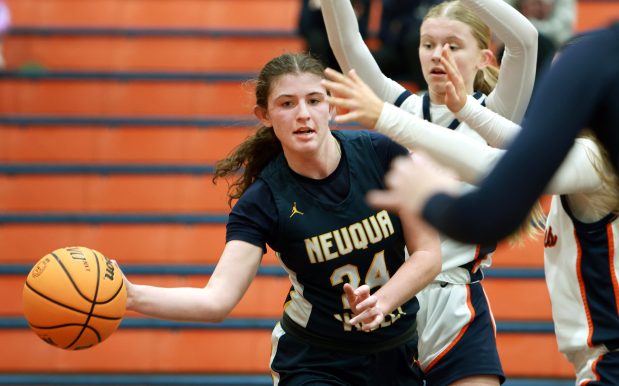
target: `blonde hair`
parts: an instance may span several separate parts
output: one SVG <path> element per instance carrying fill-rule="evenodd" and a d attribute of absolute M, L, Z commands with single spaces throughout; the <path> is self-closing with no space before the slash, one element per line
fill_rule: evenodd
<path fill-rule="evenodd" d="M 594 153 L 588 148 L 586 148 L 587 155 L 599 177 L 602 181 L 601 185 L 604 190 L 603 194 L 598 195 L 598 200 L 590 203 L 593 206 L 599 206 L 599 208 L 612 208 L 610 213 L 619 214 L 619 177 L 614 166 L 610 160 L 610 157 L 606 149 L 601 143 L 596 135 L 590 129 L 584 129 L 579 138 L 589 139 L 597 146 L 599 153 Z"/>
<path fill-rule="evenodd" d="M 544 235 L 547 216 L 539 200 L 537 200 L 525 220 L 516 231 L 507 237 L 507 241 L 510 246 L 523 246 L 525 237 L 526 238 L 534 240 L 540 235 Z"/>
<path fill-rule="evenodd" d="M 458 0 L 450 0 L 438 4 L 429 9 L 423 20 L 424 21 L 430 18 L 440 17 L 444 17 L 461 22 L 469 26 L 480 50 L 490 49 L 492 37 L 490 28 L 473 12 Z M 477 72 L 474 81 L 474 90 L 479 91 L 485 94 L 489 94 L 495 87 L 498 81 L 499 71 L 498 67 L 492 65 L 488 65 Z"/>
<path fill-rule="evenodd" d="M 601 186 L 601 191 L 596 193 L 595 200 L 589 200 L 587 204 L 594 213 L 601 213 L 619 215 L 619 176 L 611 161 L 608 153 L 595 134 L 590 129 L 584 129 L 577 138 L 588 140 L 594 143 L 597 148 L 597 152 L 586 145 L 585 150 L 586 154 L 594 169 L 602 181 Z M 515 233 L 508 237 L 508 241 L 510 245 L 522 245 L 523 236 L 527 235 L 532 239 L 544 231 L 537 226 L 545 223 L 545 216 L 538 201 L 535 207 L 529 214 L 526 221 L 522 225 Z"/>

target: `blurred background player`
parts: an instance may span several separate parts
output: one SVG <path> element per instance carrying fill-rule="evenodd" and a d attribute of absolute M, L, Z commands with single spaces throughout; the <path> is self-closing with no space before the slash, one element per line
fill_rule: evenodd
<path fill-rule="evenodd" d="M 330 47 L 321 11 L 320 0 L 302 0 L 300 11 L 298 25 L 298 32 L 305 44 L 305 51 L 316 57 L 327 67 L 339 69 L 337 61 Z M 350 0 L 355 12 L 358 23 L 358 27 L 363 39 L 367 39 L 370 13 L 370 0 Z"/>
<path fill-rule="evenodd" d="M 11 16 L 9 8 L 5 0 L 0 0 L 0 70 L 3 70 L 6 66 L 3 49 L 3 38 L 9 29 L 11 24 Z"/>
<path fill-rule="evenodd" d="M 577 5 L 576 0 L 504 0 L 514 7 L 526 17 L 528 18 L 538 31 L 538 48 L 537 71 L 538 77 L 544 65 L 548 65 L 557 50 L 565 44 L 574 34 L 577 15 Z M 503 45 L 500 44 L 497 55 L 500 61 L 503 54 Z"/>

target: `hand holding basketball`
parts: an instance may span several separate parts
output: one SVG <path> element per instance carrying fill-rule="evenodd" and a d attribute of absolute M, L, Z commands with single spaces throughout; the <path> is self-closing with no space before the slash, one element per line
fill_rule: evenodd
<path fill-rule="evenodd" d="M 41 339 L 54 346 L 65 349 L 74 350 L 89 348 L 105 340 L 117 329 L 125 312 L 127 294 L 122 274 L 115 263 L 95 250 L 83 247 L 68 247 L 58 249 L 46 255 L 36 263 L 27 277 L 23 291 L 24 314 L 31 328 Z"/>

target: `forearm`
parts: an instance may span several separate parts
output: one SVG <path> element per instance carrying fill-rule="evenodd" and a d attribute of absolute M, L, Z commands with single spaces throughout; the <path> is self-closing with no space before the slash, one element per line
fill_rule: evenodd
<path fill-rule="evenodd" d="M 343 72 L 346 73 L 353 68 L 357 73 L 380 98 L 387 101 L 394 101 L 405 89 L 400 85 L 386 77 L 382 72 L 364 41 L 358 29 L 358 24 L 354 10 L 349 0 L 322 0 L 322 13 L 331 48 Z"/>
<path fill-rule="evenodd" d="M 553 194 L 563 194 L 590 193 L 601 189 L 604 183 L 595 165 L 597 161 L 598 168 L 602 169 L 601 155 L 598 147 L 590 140 L 581 138 L 576 141 L 568 154 L 546 188 L 544 193 Z"/>
<path fill-rule="evenodd" d="M 433 252 L 427 251 L 418 251 L 410 255 L 408 260 L 404 263 L 385 285 L 380 288 L 375 294 L 378 300 L 378 304 L 384 315 L 387 315 L 412 298 L 420 291 L 428 285 L 437 276 L 440 271 L 440 261 Z"/>
<path fill-rule="evenodd" d="M 495 90 L 488 96 L 487 105 L 490 109 L 517 123 L 521 122 L 526 110 L 533 90 L 537 60 L 537 31 L 529 20 L 505 2 L 492 0 L 462 0 L 466 5 L 482 19 L 505 45 L 505 50 L 501 64 L 499 79 Z"/>
<path fill-rule="evenodd" d="M 440 239 L 438 233 L 418 218 L 404 212 L 399 212 L 405 236 L 407 249 L 410 254 L 406 260 L 393 275 L 375 294 L 378 306 L 385 316 L 415 296 L 420 290 L 424 288 L 440 273 L 442 265 Z"/>
<path fill-rule="evenodd" d="M 455 113 L 456 117 L 462 122 L 464 122 L 478 133 L 491 146 L 503 149 L 507 147 L 521 130 L 520 126 L 493 111 L 483 106 L 478 102 L 472 96 L 468 96 L 465 106 L 459 111 Z"/>
<path fill-rule="evenodd" d="M 133 284 L 132 287 L 132 295 L 128 300 L 127 309 L 149 316 L 162 319 L 188 321 L 213 322 L 220 322 L 226 317 L 230 310 L 223 306 L 223 302 L 217 301 L 207 288 L 167 288 Z"/>
<path fill-rule="evenodd" d="M 262 248 L 243 241 L 233 240 L 227 243 L 216 267 L 207 284 L 204 288 L 190 288 L 186 287 L 168 288 L 134 284 L 126 280 L 128 296 L 127 301 L 128 309 L 150 316 L 159 318 L 188 321 L 219 322 L 223 320 L 238 303 L 250 285 L 259 267 L 262 255 Z"/>
<path fill-rule="evenodd" d="M 475 141 L 469 137 L 458 132 L 425 121 L 392 105 L 385 103 L 376 125 L 376 130 L 388 136 L 397 142 L 414 151 L 424 151 L 439 162 L 455 171 L 463 181 L 473 184 L 477 183 L 495 164 L 504 152 Z"/>

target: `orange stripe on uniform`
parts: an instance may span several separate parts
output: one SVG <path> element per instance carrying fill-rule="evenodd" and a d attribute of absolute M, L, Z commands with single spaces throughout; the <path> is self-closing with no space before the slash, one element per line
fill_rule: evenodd
<path fill-rule="evenodd" d="M 479 243 L 476 247 L 474 262 L 474 264 L 471 271 L 473 273 L 477 272 L 481 264 L 485 259 L 488 255 L 480 256 L 481 246 Z"/>
<path fill-rule="evenodd" d="M 619 316 L 619 285 L 617 277 L 615 273 L 615 262 L 614 255 L 615 257 L 614 246 L 614 236 L 611 222 L 607 226 L 608 247 L 609 255 L 609 264 L 611 279 L 613 287 L 613 291 L 615 300 L 615 303 L 617 307 L 617 313 Z"/>
<path fill-rule="evenodd" d="M 582 257 L 582 249 L 575 230 L 574 231 L 574 236 L 575 242 L 577 249 L 577 257 L 576 266 L 578 281 L 587 319 L 588 327 L 589 331 L 588 332 L 587 343 L 589 347 L 593 347 L 592 341 L 593 329 L 593 325 L 591 316 L 586 296 L 586 291 L 582 275 L 581 267 Z"/>
<path fill-rule="evenodd" d="M 466 285 L 467 291 L 467 306 L 471 314 L 469 321 L 462 329 L 457 336 L 444 351 L 433 360 L 427 367 L 424 371 L 427 372 L 429 371 L 457 344 L 469 327 L 474 320 L 476 315 L 475 311 L 471 302 L 470 287 L 469 285 Z"/>
<path fill-rule="evenodd" d="M 600 378 L 599 374 L 596 369 L 598 364 L 601 360 L 605 354 L 603 354 L 599 356 L 598 357 L 594 362 L 592 366 L 592 371 L 595 377 L 595 379 L 593 380 L 586 380 L 580 383 L 579 386 L 585 386 L 589 384 L 590 382 L 594 381 L 598 381 L 601 379 Z"/>

